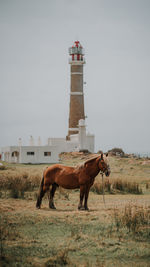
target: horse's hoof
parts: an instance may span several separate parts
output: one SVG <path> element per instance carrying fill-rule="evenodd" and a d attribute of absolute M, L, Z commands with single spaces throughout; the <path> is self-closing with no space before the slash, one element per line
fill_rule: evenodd
<path fill-rule="evenodd" d="M 40 209 L 40 206 L 36 206 L 36 209 Z"/>
<path fill-rule="evenodd" d="M 83 207 L 77 207 L 79 208 L 77 209 L 82 211 L 86 209 Z"/>
<path fill-rule="evenodd" d="M 56 209 L 56 208 L 53 204 L 52 206 L 51 204 L 50 209 Z"/>

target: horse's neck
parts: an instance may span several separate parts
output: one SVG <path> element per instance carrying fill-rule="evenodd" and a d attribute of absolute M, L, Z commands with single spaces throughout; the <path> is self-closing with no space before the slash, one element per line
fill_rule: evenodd
<path fill-rule="evenodd" d="M 95 178 L 98 174 L 100 170 L 99 169 L 98 164 L 97 166 L 97 162 L 92 163 L 94 164 L 89 164 L 89 166 L 87 166 L 87 171 L 89 175 L 91 178 Z"/>

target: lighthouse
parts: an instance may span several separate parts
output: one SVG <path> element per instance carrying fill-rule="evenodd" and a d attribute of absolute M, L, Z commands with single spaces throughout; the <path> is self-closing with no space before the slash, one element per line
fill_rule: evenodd
<path fill-rule="evenodd" d="M 86 132 L 84 105 L 83 79 L 83 65 L 85 64 L 84 55 L 84 51 L 79 41 L 75 41 L 72 47 L 69 48 L 69 52 L 70 58 L 69 57 L 70 69 L 70 98 L 69 121 L 68 134 L 66 138 L 64 136 L 63 138 L 49 137 L 46 144 L 42 146 L 40 136 L 38 140 L 38 145 L 35 145 L 33 136 L 30 136 L 30 142 L 29 146 L 23 145 L 20 137 L 18 146 L 9 146 L 1 148 L 2 159 L 7 162 L 17 162 L 25 164 L 29 164 L 50 163 L 55 163 L 59 162 L 59 154 L 63 152 L 82 151 L 88 151 L 94 154 L 94 147 L 95 139 L 94 135 Z"/>
<path fill-rule="evenodd" d="M 85 64 L 84 55 L 84 50 L 79 41 L 75 41 L 73 46 L 69 48 L 69 52 L 70 58 L 69 57 L 70 69 L 70 101 L 69 116 L 69 120 L 68 139 L 70 135 L 77 134 L 79 133 L 79 120 L 85 120 L 84 103 L 83 80 L 83 65 Z"/>

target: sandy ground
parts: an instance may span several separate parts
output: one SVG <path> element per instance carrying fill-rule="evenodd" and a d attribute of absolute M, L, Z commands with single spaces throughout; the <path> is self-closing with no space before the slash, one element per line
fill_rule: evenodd
<path fill-rule="evenodd" d="M 59 198 L 57 196 L 55 201 L 57 210 L 53 210 L 49 209 L 48 204 L 48 199 L 44 199 L 40 210 L 35 208 L 36 201 L 31 200 L 13 199 L 0 199 L 0 212 L 21 213 L 28 213 L 37 214 L 41 216 L 55 216 L 62 217 L 65 215 L 74 215 L 78 216 L 82 215 L 87 214 L 94 216 L 102 217 L 102 215 L 109 216 L 114 209 L 122 210 L 126 205 L 130 204 L 140 206 L 150 206 L 150 195 L 105 195 L 105 206 L 103 200 L 103 195 L 97 195 L 91 192 L 90 194 L 88 203 L 89 207 L 89 211 L 78 211 L 77 206 L 78 204 L 79 192 L 69 193 L 69 200 L 63 199 L 63 197 Z"/>

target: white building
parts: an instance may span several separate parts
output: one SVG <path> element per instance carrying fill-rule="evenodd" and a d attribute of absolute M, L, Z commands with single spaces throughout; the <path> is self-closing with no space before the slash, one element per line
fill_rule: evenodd
<path fill-rule="evenodd" d="M 8 146 L 10 147 L 6 147 L 2 148 L 2 160 L 7 161 L 5 162 L 16 163 L 34 164 L 43 163 L 55 163 L 59 161 L 57 150 L 55 146 L 12 146 Z"/>
<path fill-rule="evenodd" d="M 22 142 L 20 138 L 18 146 L 14 146 L 4 147 L 2 149 L 2 160 L 7 162 L 14 163 L 36 164 L 43 163 L 55 163 L 59 162 L 59 154 L 62 152 L 70 152 L 74 151 L 87 150 L 93 153 L 94 151 L 94 135 L 86 134 L 86 129 L 85 122 L 82 118 L 79 122 L 79 132 L 78 134 L 70 135 L 70 140 L 66 140 L 65 138 L 48 138 L 48 141 L 46 145 L 42 147 L 40 137 L 38 140 L 38 146 L 34 145 L 34 140 L 32 136 L 30 137 L 29 146 L 24 146 L 23 147 Z"/>

